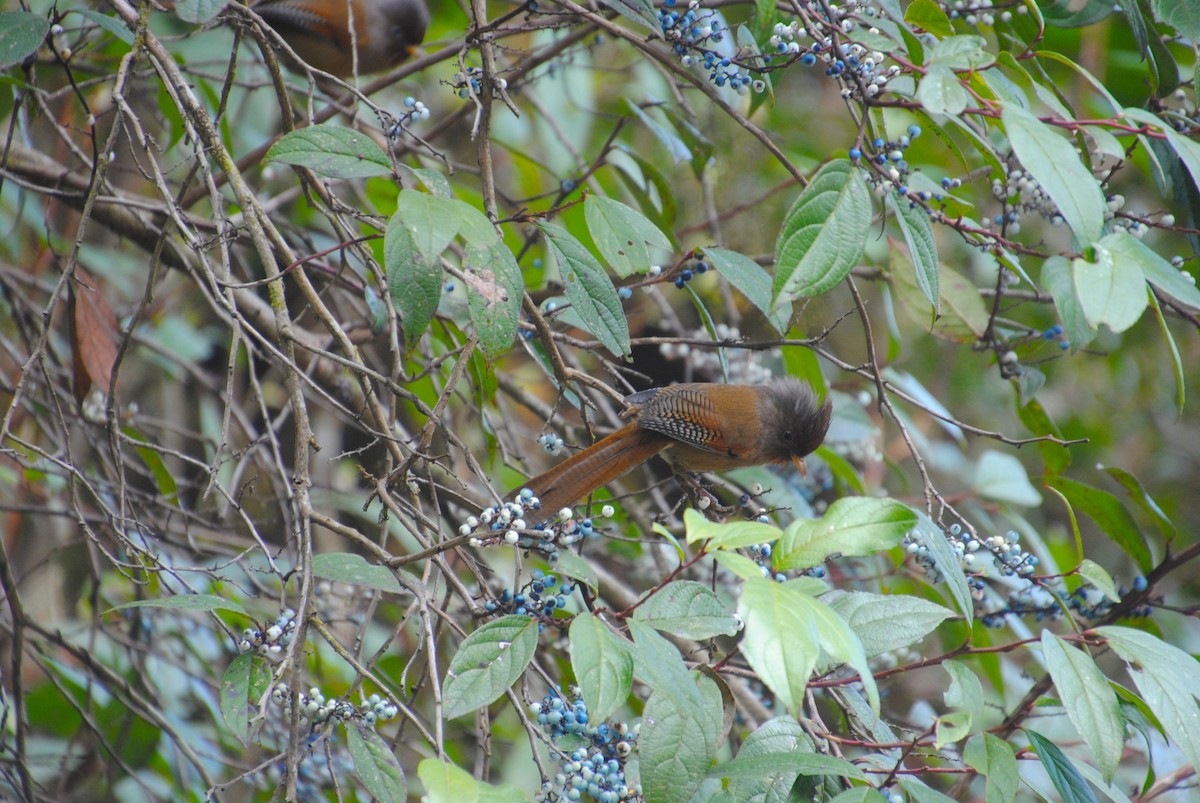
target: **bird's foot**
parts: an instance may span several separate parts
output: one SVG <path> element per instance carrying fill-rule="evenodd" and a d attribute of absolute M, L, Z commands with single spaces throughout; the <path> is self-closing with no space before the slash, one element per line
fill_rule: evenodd
<path fill-rule="evenodd" d="M 695 507 L 710 518 L 723 518 L 728 516 L 736 510 L 736 506 L 723 504 L 699 475 L 685 472 L 676 475 L 677 480 L 687 496 Z"/>

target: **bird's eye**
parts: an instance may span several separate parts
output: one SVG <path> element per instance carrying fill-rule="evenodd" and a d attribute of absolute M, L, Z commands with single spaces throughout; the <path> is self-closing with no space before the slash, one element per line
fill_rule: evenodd
<path fill-rule="evenodd" d="M 792 431 L 789 429 L 784 431 L 782 434 L 784 441 L 790 442 L 792 438 Z"/>

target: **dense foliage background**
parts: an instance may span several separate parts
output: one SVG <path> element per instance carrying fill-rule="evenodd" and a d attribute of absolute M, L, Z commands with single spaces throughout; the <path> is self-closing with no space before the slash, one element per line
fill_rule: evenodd
<path fill-rule="evenodd" d="M 349 799 L 845 800 L 1188 799 L 1200 758 L 1196 556 L 1200 434 L 1193 392 L 1200 352 L 1198 9 L 1168 0 L 1063 3 L 864 0 L 653 5 L 646 1 L 435 4 L 424 49 L 396 71 L 344 84 L 279 67 L 275 35 L 241 5 L 178 1 L 176 12 L 115 0 L 103 6 L 34 2 L 0 15 L 0 121 L 0 466 L 1 780 L 6 798 L 58 800 Z M 542 527 L 498 506 L 524 480 L 617 425 L 624 394 L 677 381 L 748 382 L 795 374 L 834 400 L 834 425 L 803 479 L 790 469 L 747 469 L 705 479 L 724 506 L 689 500 L 657 460 Z"/>

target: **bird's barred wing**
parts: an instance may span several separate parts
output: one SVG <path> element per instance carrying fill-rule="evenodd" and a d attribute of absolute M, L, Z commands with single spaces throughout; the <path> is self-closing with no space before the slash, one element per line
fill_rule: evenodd
<path fill-rule="evenodd" d="M 637 423 L 640 428 L 664 435 L 698 449 L 732 455 L 731 447 L 719 423 L 719 415 L 701 386 L 682 384 L 644 391 L 627 398 L 630 403 L 641 404 L 641 409 L 637 416 Z"/>

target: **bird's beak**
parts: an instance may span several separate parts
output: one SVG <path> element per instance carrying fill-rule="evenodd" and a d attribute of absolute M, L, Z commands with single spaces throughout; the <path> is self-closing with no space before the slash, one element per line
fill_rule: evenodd
<path fill-rule="evenodd" d="M 807 477 L 807 467 L 804 458 L 793 454 L 792 460 L 801 477 Z"/>

